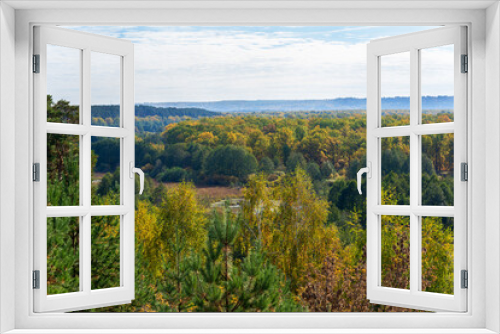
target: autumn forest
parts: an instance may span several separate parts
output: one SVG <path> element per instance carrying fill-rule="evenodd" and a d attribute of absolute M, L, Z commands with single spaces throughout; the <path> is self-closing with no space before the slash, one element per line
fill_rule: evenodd
<path fill-rule="evenodd" d="M 136 112 L 135 164 L 147 174 L 144 194 L 136 197 L 135 229 L 136 247 L 136 295 L 131 304 L 91 310 L 95 312 L 401 312 L 416 311 L 370 303 L 366 296 L 366 197 L 357 192 L 356 171 L 365 166 L 366 146 L 366 116 L 365 111 L 228 113 L 212 113 L 202 109 L 173 110 L 179 114 L 162 118 L 138 106 Z M 453 294 L 453 218 L 422 217 L 422 291 Z M 47 222 L 48 294 L 79 291 L 79 271 L 78 218 L 49 218 Z M 79 136 L 47 134 L 47 204 L 51 206 L 79 205 Z M 453 206 L 453 134 L 422 136 L 422 205 Z M 120 285 L 120 216 L 92 217 L 92 289 L 115 287 Z M 409 289 L 409 218 L 402 216 L 382 216 L 382 286 Z M 120 204 L 120 139 L 93 137 L 92 142 L 92 205 Z M 382 138 L 382 204 L 409 204 L 409 137 Z M 48 95 L 48 122 L 78 123 L 78 108 L 63 100 L 55 101 Z M 408 125 L 408 112 L 403 110 L 387 110 L 382 117 L 382 126 Z M 112 126 L 119 124 L 118 116 L 106 108 L 97 108 L 92 117 L 93 124 Z M 442 111 L 423 114 L 423 123 L 453 122 L 453 111 Z"/>

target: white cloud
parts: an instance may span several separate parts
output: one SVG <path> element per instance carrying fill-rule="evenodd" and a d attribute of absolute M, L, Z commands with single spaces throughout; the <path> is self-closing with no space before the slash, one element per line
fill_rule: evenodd
<path fill-rule="evenodd" d="M 136 102 L 208 101 L 246 99 L 322 99 L 351 96 L 366 97 L 366 27 L 332 27 L 332 32 L 346 31 L 350 36 L 341 40 L 328 40 L 322 32 L 304 33 L 299 30 L 275 31 L 234 29 L 228 28 L 224 30 L 183 27 L 167 30 L 159 28 L 86 27 L 75 29 L 129 39 L 135 43 L 135 94 Z M 92 103 L 112 103 L 115 86 L 105 76 L 101 76 L 99 95 Z M 399 63 L 391 63 L 390 68 L 393 74 L 393 90 L 388 95 L 401 95 L 405 79 L 404 70 Z M 435 68 L 425 73 L 432 92 L 445 92 L 442 72 Z M 447 54 L 433 53 L 431 58 L 444 69 L 441 59 Z M 108 65 L 103 62 L 97 71 L 109 71 Z"/>
<path fill-rule="evenodd" d="M 146 33 L 133 33 L 131 38 L 142 41 L 136 48 L 136 98 L 138 102 L 151 101 L 203 101 L 233 99 L 299 99 L 330 98 L 338 96 L 365 96 L 365 72 L 366 46 L 362 44 L 349 44 L 302 38 L 287 38 L 274 34 L 251 33 L 224 34 L 209 32 Z M 156 82 L 150 81 L 153 74 Z"/>
<path fill-rule="evenodd" d="M 80 59 L 81 55 L 79 50 L 50 45 L 47 48 L 47 94 L 53 95 L 53 100 L 56 101 L 63 99 L 69 101 L 74 105 L 80 105 Z"/>

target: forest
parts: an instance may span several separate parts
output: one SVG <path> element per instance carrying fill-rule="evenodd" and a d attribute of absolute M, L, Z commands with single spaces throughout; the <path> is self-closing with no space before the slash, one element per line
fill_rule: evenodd
<path fill-rule="evenodd" d="M 366 199 L 357 192 L 355 178 L 357 170 L 365 165 L 366 147 L 366 118 L 364 113 L 304 112 L 295 113 L 225 114 L 188 118 L 169 123 L 157 132 L 136 131 L 136 164 L 147 174 L 144 194 L 136 197 L 136 297 L 131 304 L 91 310 L 95 312 L 406 312 L 415 310 L 372 304 L 366 298 Z M 55 294 L 79 291 L 79 275 L 78 218 L 49 218 L 47 222 L 48 294 Z M 453 294 L 453 218 L 422 217 L 422 291 Z M 79 136 L 47 134 L 47 206 L 79 205 Z M 453 205 L 453 134 L 422 136 L 422 204 L 427 205 Z M 401 216 L 382 216 L 382 286 L 409 289 L 409 218 Z M 92 289 L 119 286 L 119 217 L 92 217 Z M 119 204 L 120 174 L 120 140 L 113 138 L 92 138 L 92 205 Z M 382 139 L 382 204 L 409 204 L 409 138 L 397 137 Z M 78 108 L 64 101 L 54 101 L 48 96 L 48 122 L 78 123 Z M 390 110 L 382 116 L 382 125 L 389 126 L 408 124 L 408 114 L 403 110 Z M 423 123 L 449 122 L 453 120 L 452 110 L 423 115 Z M 98 125 L 109 121 L 93 115 L 93 124 Z M 107 115 L 117 124 L 117 115 Z"/>
<path fill-rule="evenodd" d="M 188 119 L 194 119 L 204 117 L 213 117 L 222 114 L 198 108 L 171 108 L 155 107 L 144 105 L 135 105 L 135 124 L 137 133 L 148 132 L 161 132 L 166 125 Z M 92 125 L 103 126 L 119 126 L 120 119 L 119 118 L 120 109 L 118 105 L 91 105 Z"/>

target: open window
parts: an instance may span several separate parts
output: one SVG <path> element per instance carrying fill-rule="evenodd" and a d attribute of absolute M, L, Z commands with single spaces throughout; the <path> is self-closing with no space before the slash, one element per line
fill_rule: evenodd
<path fill-rule="evenodd" d="M 127 41 L 52 27 L 39 26 L 34 28 L 34 134 L 34 185 L 34 312 L 71 311 L 127 303 L 134 299 L 134 180 L 134 119 L 133 44 Z M 115 197 L 102 200 L 94 185 L 102 181 L 97 179 L 93 151 L 100 142 L 113 169 Z M 110 126 L 100 126 L 93 121 L 91 104 L 117 104 L 119 107 L 108 112 L 119 114 L 119 122 Z M 64 104 L 65 115 L 58 114 L 49 95 L 55 86 L 62 87 Z M 96 254 L 97 249 L 105 249 L 106 254 Z M 62 261 L 62 254 L 71 254 Z M 97 244 L 107 247 L 92 247 Z"/>
<path fill-rule="evenodd" d="M 34 291 L 36 312 L 72 311 L 128 303 L 134 298 L 134 147 L 133 46 L 130 42 L 57 28 L 37 27 L 35 31 L 34 64 L 35 122 L 34 160 L 37 164 L 35 170 L 35 256 L 34 271 L 36 287 Z M 466 183 L 461 180 L 461 164 L 466 162 L 466 77 L 463 59 L 465 54 L 465 28 L 450 27 L 373 41 L 368 46 L 368 117 L 367 122 L 368 176 L 368 271 L 367 284 L 368 298 L 374 303 L 418 309 L 466 311 L 466 290 L 462 288 L 462 272 L 466 270 Z M 434 84 L 437 77 L 447 90 L 444 97 L 453 99 L 452 110 L 429 109 L 427 102 L 440 93 Z M 105 185 L 112 194 L 104 198 L 100 190 Z M 102 178 L 103 164 L 111 177 Z M 98 118 L 94 106 L 100 106 Z M 399 160 L 397 170 L 392 160 Z"/>
<path fill-rule="evenodd" d="M 467 68 L 466 27 L 446 27 L 427 31 L 371 41 L 368 46 L 367 135 L 367 210 L 367 297 L 373 303 L 427 310 L 450 311 L 466 311 L 467 241 L 466 235 L 467 211 L 467 148 L 466 140 Z M 441 114 L 430 123 L 428 113 L 439 114 L 439 110 L 426 110 L 426 100 L 436 95 L 430 75 L 446 82 L 454 101 L 453 111 Z M 404 143 L 408 150 L 400 153 L 407 162 L 407 173 L 392 173 L 390 161 L 391 146 L 393 142 Z M 400 106 L 387 108 L 385 104 L 387 96 L 410 96 L 409 102 L 402 98 Z M 436 227 L 437 220 L 452 234 L 452 239 L 445 244 L 437 242 L 442 227 Z M 402 109 L 397 122 L 387 123 L 385 117 L 388 109 Z M 434 286 L 435 275 L 443 275 L 449 284 L 445 286 Z M 443 201 L 437 192 L 444 190 L 451 192 L 452 201 Z M 441 149 L 429 147 L 429 137 L 437 137 Z M 400 178 L 397 185 L 392 184 L 396 178 Z M 438 163 L 440 168 L 428 168 Z"/>

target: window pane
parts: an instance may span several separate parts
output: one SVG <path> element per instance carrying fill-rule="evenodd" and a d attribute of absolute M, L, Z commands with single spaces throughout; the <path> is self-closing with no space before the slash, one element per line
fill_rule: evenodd
<path fill-rule="evenodd" d="M 410 218 L 406 216 L 381 216 L 382 262 L 382 276 L 381 278 L 382 286 L 403 289 L 410 289 Z"/>
<path fill-rule="evenodd" d="M 81 66 L 80 59 L 82 50 L 52 45 L 47 45 L 47 121 L 49 122 L 79 124 L 79 118 L 80 92 L 81 72 Z"/>
<path fill-rule="evenodd" d="M 80 264 L 79 257 L 79 227 L 80 217 L 52 217 L 47 219 L 47 294 L 52 295 L 79 291 L 79 268 Z"/>
<path fill-rule="evenodd" d="M 410 108 L 410 52 L 406 52 L 391 55 L 381 56 L 381 67 L 380 71 L 381 75 L 381 127 L 408 125 L 410 124 L 409 112 Z"/>
<path fill-rule="evenodd" d="M 421 217 L 422 231 L 422 291 L 450 294 L 454 294 L 454 219 L 449 217 Z"/>
<path fill-rule="evenodd" d="M 444 46 L 420 50 L 421 71 L 422 121 L 423 124 L 452 122 L 454 117 L 454 45 Z"/>
<path fill-rule="evenodd" d="M 120 287 L 120 216 L 100 216 L 98 217 L 92 217 L 91 224 L 92 243 L 91 248 L 91 276 L 91 289 L 98 289 Z"/>
<path fill-rule="evenodd" d="M 120 205 L 120 185 L 121 181 L 120 172 L 120 138 L 92 137 L 92 159 L 93 163 L 92 174 L 92 196 L 91 205 Z"/>
<path fill-rule="evenodd" d="M 409 136 L 404 137 L 395 137 L 381 138 L 382 170 L 381 195 L 382 201 L 382 205 L 410 205 L 410 178 L 409 173 L 410 149 Z"/>
<path fill-rule="evenodd" d="M 47 134 L 47 206 L 76 206 L 80 205 L 79 196 L 79 140 L 79 136 L 73 135 Z"/>
<path fill-rule="evenodd" d="M 422 205 L 439 206 L 454 206 L 454 134 L 438 134 L 436 135 L 425 135 L 421 137 L 422 145 Z"/>
<path fill-rule="evenodd" d="M 119 56 L 100 53 L 96 52 L 91 52 L 91 103 L 92 125 L 120 127 L 120 112 L 121 90 L 121 57 Z"/>

